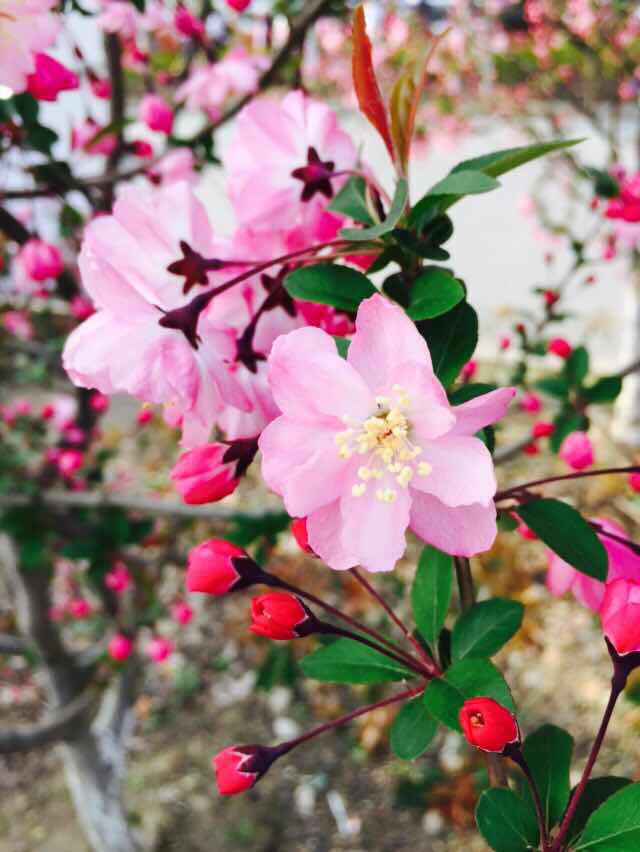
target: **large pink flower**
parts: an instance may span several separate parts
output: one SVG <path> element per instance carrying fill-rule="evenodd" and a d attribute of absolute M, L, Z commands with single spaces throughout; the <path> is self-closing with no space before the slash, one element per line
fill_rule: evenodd
<path fill-rule="evenodd" d="M 59 27 L 59 17 L 51 12 L 57 4 L 56 0 L 0 0 L 0 84 L 8 87 L 17 93 L 25 90 L 28 76 L 35 71 L 35 53 L 43 51 L 50 47 L 55 40 Z"/>
<path fill-rule="evenodd" d="M 189 304 L 194 294 L 183 294 L 184 278 L 167 272 L 167 266 L 181 257 L 180 240 L 185 240 L 196 251 L 210 257 L 215 250 L 207 215 L 186 181 L 160 188 L 129 187 L 122 192 L 111 215 L 97 218 L 87 227 L 79 261 L 83 283 L 98 310 L 68 338 L 63 357 L 65 369 L 76 384 L 109 393 L 123 390 L 144 401 L 167 404 L 172 410 L 171 422 L 182 422 L 184 443 L 189 446 L 205 443 L 215 420 L 228 403 L 247 410 L 252 406 L 228 367 L 236 357 L 235 336 L 231 328 L 213 322 L 206 314 L 200 315 L 197 325 L 198 340 L 195 346 L 180 329 L 163 327 L 159 322 L 165 313 Z"/>
<path fill-rule="evenodd" d="M 226 56 L 214 63 L 196 69 L 176 91 L 176 101 L 186 101 L 189 109 L 205 111 L 213 121 L 220 116 L 220 109 L 228 97 L 249 94 L 257 88 L 260 76 L 266 65 L 264 57 L 252 57 L 241 48 L 230 51 Z"/>
<path fill-rule="evenodd" d="M 605 591 L 605 584 L 576 570 L 553 552 L 548 550 L 548 570 L 546 584 L 552 594 L 558 597 L 571 592 L 582 605 L 594 611 L 600 611 Z M 607 582 L 624 579 L 640 583 L 640 557 L 629 547 L 605 535 L 598 535 L 608 555 L 608 567 Z M 627 540 L 627 535 L 624 529 L 613 521 L 602 518 L 593 518 L 606 531 Z"/>
<path fill-rule="evenodd" d="M 238 118 L 233 141 L 223 159 L 228 179 L 230 196 L 240 223 L 259 228 L 288 228 L 299 226 L 326 208 L 328 201 L 320 170 L 330 163 L 332 172 L 352 169 L 356 163 L 356 149 L 350 137 L 338 127 L 336 114 L 323 103 L 307 97 L 300 91 L 292 91 L 279 102 L 266 97 L 256 99 L 242 111 Z M 317 166 L 312 162 L 311 167 L 321 189 L 308 200 L 301 200 L 305 184 L 301 177 L 294 177 L 293 172 L 309 167 L 312 148 L 321 163 Z M 337 191 L 344 179 L 330 179 L 330 191 Z"/>
<path fill-rule="evenodd" d="M 503 416 L 515 390 L 502 388 L 452 409 L 442 386 L 434 374 L 428 347 L 403 310 L 378 294 L 361 303 L 347 361 L 338 355 L 333 338 L 318 328 L 302 328 L 278 338 L 269 357 L 269 381 L 282 415 L 267 426 L 260 438 L 263 477 L 269 486 L 282 497 L 290 515 L 307 518 L 309 544 L 333 569 L 346 569 L 359 564 L 371 571 L 390 571 L 406 549 L 405 532 L 409 526 L 420 538 L 449 553 L 468 556 L 490 548 L 496 534 L 496 514 L 493 499 L 497 487 L 490 453 L 474 433 Z"/>

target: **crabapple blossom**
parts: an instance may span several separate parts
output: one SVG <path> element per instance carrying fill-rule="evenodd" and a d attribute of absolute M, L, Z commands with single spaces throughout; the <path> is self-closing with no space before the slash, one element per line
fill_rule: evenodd
<path fill-rule="evenodd" d="M 470 744 L 484 751 L 501 753 L 508 745 L 518 743 L 520 739 L 520 733 L 516 719 L 509 710 L 490 697 L 477 697 L 465 701 L 459 712 L 459 720 L 464 736 Z"/>
<path fill-rule="evenodd" d="M 109 655 L 113 660 L 121 662 L 127 659 L 131 654 L 133 650 L 133 641 L 127 636 L 121 633 L 117 633 L 112 636 L 108 644 L 107 649 Z"/>
<path fill-rule="evenodd" d="M 245 588 L 255 582 L 251 560 L 243 549 L 229 542 L 219 539 L 210 539 L 201 543 L 191 550 L 188 561 L 186 581 L 187 591 L 219 596 L 240 588 Z"/>
<path fill-rule="evenodd" d="M 106 586 L 113 591 L 119 594 L 123 593 L 131 585 L 131 576 L 127 567 L 122 561 L 118 561 L 113 566 L 109 572 L 105 575 L 104 581 Z"/>
<path fill-rule="evenodd" d="M 597 611 L 601 608 L 606 584 L 576 570 L 552 551 L 548 550 L 548 570 L 546 584 L 549 591 L 555 596 L 562 596 L 568 592 L 572 593 L 581 604 L 592 610 Z M 640 583 L 640 556 L 629 546 L 600 532 L 598 536 L 607 553 L 608 560 L 607 583 L 620 579 L 630 580 Z M 614 521 L 602 518 L 593 518 L 603 532 L 612 534 L 624 540 L 628 538 L 624 529 Z"/>
<path fill-rule="evenodd" d="M 146 653 L 153 662 L 160 663 L 168 659 L 173 652 L 173 644 L 170 639 L 162 636 L 155 636 L 150 641 L 146 647 Z"/>
<path fill-rule="evenodd" d="M 629 487 L 636 493 L 640 493 L 640 473 L 633 473 L 629 475 L 628 480 Z"/>
<path fill-rule="evenodd" d="M 276 750 L 257 745 L 228 747 L 214 757 L 212 763 L 216 778 L 218 789 L 221 795 L 235 795 L 250 789 L 263 775 L 277 756 Z"/>
<path fill-rule="evenodd" d="M 333 338 L 317 328 L 301 328 L 276 340 L 269 358 L 269 383 L 282 414 L 265 428 L 260 438 L 263 477 L 268 486 L 281 496 L 290 515 L 307 518 L 309 545 L 332 568 L 342 570 L 359 564 L 371 571 L 390 571 L 406 549 L 405 532 L 409 526 L 420 538 L 449 553 L 468 556 L 490 548 L 496 534 L 496 513 L 493 501 L 496 485 L 491 455 L 474 433 L 503 416 L 515 391 L 509 387 L 495 391 L 451 408 L 443 388 L 434 373 L 427 344 L 401 308 L 376 294 L 360 304 L 356 321 L 356 331 L 345 360 L 338 355 Z"/>
<path fill-rule="evenodd" d="M 299 598 L 287 592 L 270 592 L 252 599 L 251 604 L 251 620 L 250 631 L 254 634 L 275 640 L 287 640 L 301 637 L 313 631 L 315 619 Z"/>
<path fill-rule="evenodd" d="M 292 522 L 290 526 L 291 531 L 298 545 L 304 552 L 313 553 L 313 549 L 309 546 L 306 519 L 307 518 L 295 518 Z"/>
<path fill-rule="evenodd" d="M 261 71 L 265 68 L 264 60 L 260 57 L 250 56 L 241 48 L 235 48 L 215 63 L 195 69 L 188 78 L 177 90 L 175 96 L 178 102 L 185 101 L 189 109 L 205 111 L 213 122 L 219 117 L 222 105 L 231 96 L 242 96 L 255 91 L 258 86 Z"/>
<path fill-rule="evenodd" d="M 239 483 L 239 479 L 235 476 L 236 462 L 224 459 L 230 448 L 220 442 L 200 447 L 196 447 L 182 454 L 172 469 L 170 476 L 185 503 L 194 505 L 219 501 L 234 491 Z"/>
<path fill-rule="evenodd" d="M 571 468 L 578 471 L 590 467 L 594 461 L 594 455 L 593 446 L 586 432 L 580 431 L 574 431 L 565 437 L 560 446 L 559 453 L 559 457 Z"/>
<path fill-rule="evenodd" d="M 532 392 L 525 392 L 519 402 L 519 407 L 524 411 L 531 414 L 539 413 L 542 407 L 542 403 L 539 396 Z"/>
<path fill-rule="evenodd" d="M 192 608 L 185 601 L 175 601 L 171 607 L 171 615 L 173 620 L 177 623 L 183 626 L 191 622 L 194 614 Z"/>
<path fill-rule="evenodd" d="M 59 276 L 63 269 L 63 260 L 59 249 L 54 245 L 37 238 L 31 238 L 24 243 L 17 255 L 16 260 L 24 276 L 33 281 L 41 282 Z"/>
<path fill-rule="evenodd" d="M 606 584 L 600 611 L 600 616 L 604 634 L 611 643 L 618 654 L 622 655 L 640 651 L 640 582 L 628 579 L 618 579 Z"/>
<path fill-rule="evenodd" d="M 170 106 L 162 97 L 151 93 L 144 96 L 141 100 L 139 106 L 139 118 L 152 130 L 164 133 L 168 135 L 171 133 L 173 122 L 173 113 Z"/>
<path fill-rule="evenodd" d="M 71 600 L 68 605 L 68 612 L 74 619 L 81 620 L 87 618 L 92 612 L 92 607 L 90 603 L 86 598 L 76 597 Z"/>
<path fill-rule="evenodd" d="M 561 358 L 566 359 L 572 354 L 572 347 L 565 339 L 557 337 L 552 339 L 548 343 L 547 348 L 548 352 L 556 355 Z"/>
<path fill-rule="evenodd" d="M 64 367 L 75 384 L 109 394 L 123 390 L 146 402 L 167 404 L 174 423 L 182 423 L 184 445 L 193 446 L 205 442 L 216 419 L 227 403 L 249 411 L 251 404 L 228 367 L 236 355 L 234 335 L 230 327 L 214 325 L 206 314 L 195 314 L 193 336 L 167 321 L 182 307 L 187 310 L 192 297 L 184 293 L 177 278 L 166 269 L 181 255 L 179 244 L 183 240 L 205 254 L 213 252 L 213 236 L 204 210 L 186 181 L 159 188 L 126 188 L 115 203 L 112 215 L 97 218 L 87 227 L 79 261 L 82 279 L 98 310 L 69 336 L 63 354 Z"/>
<path fill-rule="evenodd" d="M 2 47 L 0 54 L 0 84 L 18 93 L 25 90 L 29 76 L 36 70 L 36 54 L 50 47 L 55 41 L 59 28 L 59 16 L 52 14 L 57 5 L 56 0 L 0 0 L 0 43 Z"/>
<path fill-rule="evenodd" d="M 43 53 L 37 53 L 35 57 L 35 71 L 29 75 L 27 89 L 30 94 L 38 100 L 45 101 L 54 101 L 61 92 L 77 89 L 79 85 L 78 76 L 55 59 Z"/>

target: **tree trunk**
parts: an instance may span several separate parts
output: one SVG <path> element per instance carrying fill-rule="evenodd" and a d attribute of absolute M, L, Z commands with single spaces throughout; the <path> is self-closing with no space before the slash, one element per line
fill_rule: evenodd
<path fill-rule="evenodd" d="M 620 362 L 623 368 L 640 360 L 640 258 L 635 254 L 624 294 L 622 318 L 622 330 L 620 352 Z M 624 378 L 622 391 L 615 405 L 612 427 L 612 433 L 615 439 L 629 447 L 640 448 L 640 371 L 635 370 Z"/>

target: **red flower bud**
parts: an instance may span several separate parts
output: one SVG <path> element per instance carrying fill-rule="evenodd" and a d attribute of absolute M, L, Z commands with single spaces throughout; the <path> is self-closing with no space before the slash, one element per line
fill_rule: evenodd
<path fill-rule="evenodd" d="M 604 634 L 619 655 L 623 655 L 640 651 L 640 583 L 629 580 L 620 579 L 606 584 L 604 596 L 600 610 L 600 616 Z"/>
<path fill-rule="evenodd" d="M 246 587 L 254 582 L 258 582 L 260 569 L 248 556 L 244 550 L 222 539 L 211 539 L 203 542 L 191 550 L 187 566 L 186 587 L 189 592 L 199 592 L 219 596 L 242 587 Z"/>
<path fill-rule="evenodd" d="M 120 662 L 125 660 L 130 656 L 133 649 L 133 642 L 127 635 L 120 633 L 118 633 L 113 635 L 108 644 L 108 655 L 114 660 Z"/>
<path fill-rule="evenodd" d="M 532 429 L 532 433 L 533 437 L 537 439 L 550 436 L 555 431 L 555 427 L 553 423 L 544 421 L 538 421 L 533 425 Z"/>
<path fill-rule="evenodd" d="M 564 338 L 553 338 L 548 342 L 547 351 L 561 358 L 566 359 L 572 354 L 572 347 Z"/>
<path fill-rule="evenodd" d="M 185 503 L 193 505 L 219 501 L 234 491 L 239 483 L 239 479 L 235 477 L 236 463 L 223 460 L 229 448 L 220 442 L 189 450 L 181 455 L 171 471 L 170 476 Z"/>
<path fill-rule="evenodd" d="M 531 442 L 523 448 L 523 452 L 528 455 L 535 455 L 539 453 L 539 447 L 535 442 Z"/>
<path fill-rule="evenodd" d="M 544 291 L 544 299 L 545 303 L 548 307 L 552 307 L 559 299 L 560 297 L 557 291 L 551 290 L 549 289 Z"/>
<path fill-rule="evenodd" d="M 640 493 L 640 473 L 633 473 L 629 475 L 628 480 L 629 487 L 636 493 Z"/>
<path fill-rule="evenodd" d="M 459 712 L 459 719 L 463 733 L 468 742 L 480 750 L 499 753 L 503 752 L 506 746 L 520 741 L 520 734 L 517 722 L 511 712 L 493 699 L 488 697 L 477 697 L 465 701 Z"/>
<path fill-rule="evenodd" d="M 219 792 L 223 795 L 234 795 L 250 789 L 265 773 L 279 754 L 276 749 L 272 749 L 257 745 L 227 747 L 213 758 L 212 763 Z"/>
<path fill-rule="evenodd" d="M 301 637 L 314 631 L 316 623 L 314 616 L 295 595 L 284 592 L 271 592 L 254 598 L 251 602 L 251 614 L 252 622 L 250 626 L 251 632 L 275 640 L 287 640 Z"/>
<path fill-rule="evenodd" d="M 306 553 L 315 553 L 309 545 L 307 529 L 306 518 L 297 518 L 293 520 L 290 526 L 291 531 L 299 547 Z"/>

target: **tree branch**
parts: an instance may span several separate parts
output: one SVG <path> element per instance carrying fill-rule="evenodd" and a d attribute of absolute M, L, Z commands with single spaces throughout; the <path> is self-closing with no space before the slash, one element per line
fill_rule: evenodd
<path fill-rule="evenodd" d="M 59 710 L 47 716 L 41 722 L 8 730 L 0 731 L 0 754 L 22 753 L 46 746 L 59 741 L 71 739 L 86 727 L 82 722 L 83 717 L 89 720 L 95 708 L 96 700 L 95 694 L 85 692 Z"/>

